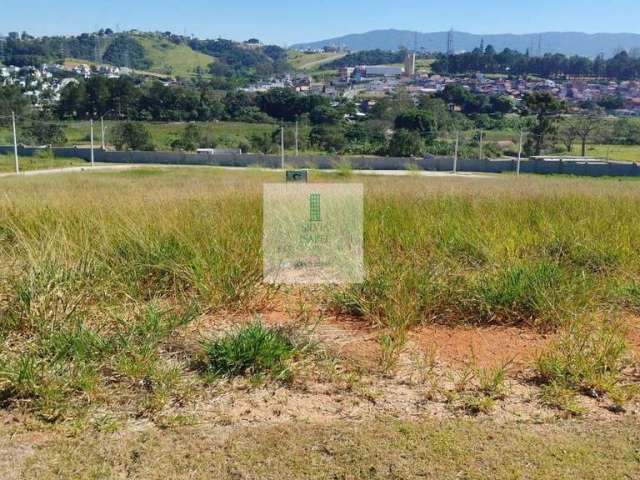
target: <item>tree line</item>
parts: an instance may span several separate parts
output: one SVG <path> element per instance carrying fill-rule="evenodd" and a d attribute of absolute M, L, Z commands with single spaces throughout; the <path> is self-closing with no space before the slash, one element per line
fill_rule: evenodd
<path fill-rule="evenodd" d="M 440 74 L 466 74 L 476 72 L 491 74 L 536 75 L 547 78 L 559 76 L 584 76 L 627 80 L 640 78 L 640 59 L 623 50 L 610 59 L 599 56 L 594 59 L 578 56 L 568 56 L 548 53 L 543 56 L 533 56 L 507 48 L 498 53 L 490 44 L 485 50 L 478 49 L 468 52 L 452 55 L 439 54 L 432 66 L 433 71 Z"/>
<path fill-rule="evenodd" d="M 336 69 L 344 67 L 354 67 L 362 65 L 376 65 L 400 63 L 404 62 L 407 52 L 406 48 L 394 51 L 376 49 L 374 50 L 366 50 L 350 53 L 343 57 L 321 65 L 321 69 Z"/>

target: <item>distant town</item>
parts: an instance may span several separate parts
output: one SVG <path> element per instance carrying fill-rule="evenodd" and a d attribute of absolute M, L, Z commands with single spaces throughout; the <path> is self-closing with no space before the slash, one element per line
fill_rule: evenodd
<path fill-rule="evenodd" d="M 479 73 L 471 75 L 445 75 L 424 73 L 416 69 L 416 54 L 409 53 L 403 66 L 377 65 L 364 65 L 340 68 L 336 76 L 324 79 L 304 72 L 288 73 L 253 82 L 242 88 L 245 92 L 263 92 L 276 88 L 292 88 L 300 93 L 355 100 L 364 99 L 371 102 L 402 90 L 414 97 L 441 92 L 449 85 L 460 85 L 471 93 L 492 96 L 500 95 L 509 97 L 517 106 L 530 92 L 550 92 L 557 98 L 576 106 L 588 102 L 596 103 L 605 98 L 616 97 L 620 103 L 609 112 L 618 116 L 629 116 L 640 115 L 640 80 L 598 80 L 591 78 L 569 78 L 561 80 L 532 77 L 526 78 L 511 78 L 505 75 L 487 75 Z M 30 98 L 36 108 L 60 102 L 60 92 L 71 83 L 97 76 L 115 79 L 124 76 L 140 76 L 153 77 L 168 85 L 179 83 L 176 79 L 106 64 L 97 65 L 79 62 L 62 63 L 22 66 L 0 66 L 0 86 L 14 85 L 19 86 L 25 96 Z M 317 49 L 303 52 L 309 54 L 318 53 Z"/>
<path fill-rule="evenodd" d="M 120 122 L 109 137 L 116 149 L 161 150 L 231 149 L 266 153 L 286 148 L 334 154 L 406 156 L 441 155 L 512 157 L 520 153 L 531 156 L 560 153 L 588 155 L 590 146 L 598 157 L 610 158 L 612 147 L 640 145 L 640 81 L 640 57 L 636 51 L 621 49 L 612 56 L 585 57 L 508 49 L 499 52 L 482 40 L 472 51 L 455 51 L 450 31 L 445 54 L 401 47 L 395 50 L 349 50 L 333 44 L 320 48 L 285 48 L 265 44 L 255 37 L 241 42 L 222 39 L 208 40 L 166 32 L 116 31 L 101 28 L 98 32 L 76 36 L 34 37 L 25 32 L 0 38 L 0 118 L 16 116 L 19 141 L 40 145 L 65 145 L 88 141 L 86 133 L 79 135 L 64 122 L 95 120 Z M 613 158 L 634 158 L 635 153 L 614 147 Z M 206 122 L 229 122 L 212 132 Z M 11 135 L 0 127 L 5 142 L 14 141 Z M 175 122 L 171 129 L 156 124 Z M 481 132 L 493 130 L 489 140 Z M 192 129 L 179 126 L 187 123 L 195 123 Z"/>

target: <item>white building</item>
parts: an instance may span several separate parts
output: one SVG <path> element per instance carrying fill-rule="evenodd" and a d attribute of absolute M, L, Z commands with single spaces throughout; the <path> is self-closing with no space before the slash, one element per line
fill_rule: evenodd
<path fill-rule="evenodd" d="M 364 66 L 363 68 L 366 73 L 366 76 L 381 76 L 388 77 L 399 76 L 404 73 L 404 69 L 401 67 L 389 66 L 380 65 L 376 66 Z"/>

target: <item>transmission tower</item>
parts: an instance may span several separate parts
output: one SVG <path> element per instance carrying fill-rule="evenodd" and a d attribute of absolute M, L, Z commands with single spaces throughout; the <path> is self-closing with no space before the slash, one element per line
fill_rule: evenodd
<path fill-rule="evenodd" d="M 541 57 L 543 56 L 542 51 L 542 36 L 541 33 L 538 37 L 538 56 Z"/>
<path fill-rule="evenodd" d="M 448 32 L 447 41 L 447 54 L 450 55 L 454 55 L 455 53 L 454 38 L 454 32 L 453 28 Z"/>
<path fill-rule="evenodd" d="M 96 34 L 94 38 L 95 38 L 94 47 L 94 61 L 97 65 L 98 64 L 100 63 L 99 56 L 100 44 L 99 46 L 100 39 L 98 35 Z"/>

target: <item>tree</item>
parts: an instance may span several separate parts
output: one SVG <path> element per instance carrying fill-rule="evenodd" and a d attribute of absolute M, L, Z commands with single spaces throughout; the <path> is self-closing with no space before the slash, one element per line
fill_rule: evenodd
<path fill-rule="evenodd" d="M 496 113 L 506 114 L 511 113 L 514 109 L 514 102 L 511 97 L 503 95 L 499 95 L 490 97 L 491 110 Z"/>
<path fill-rule="evenodd" d="M 21 116 L 29 112 L 30 106 L 30 102 L 22 93 L 19 87 L 15 85 L 10 85 L 6 86 L 0 86 L 0 117 L 9 117 L 13 111 L 17 116 Z"/>
<path fill-rule="evenodd" d="M 330 126 L 320 125 L 312 128 L 309 137 L 310 142 L 321 149 L 327 151 L 339 152 L 343 150 L 346 144 L 344 133 L 339 126 Z"/>
<path fill-rule="evenodd" d="M 422 138 L 418 132 L 404 129 L 400 129 L 395 131 L 389 145 L 389 155 L 397 157 L 410 157 L 421 156 L 424 151 L 424 143 Z"/>
<path fill-rule="evenodd" d="M 119 35 L 114 39 L 105 52 L 103 57 L 104 61 L 114 65 L 144 70 L 150 67 L 151 63 L 146 57 L 145 51 L 142 45 L 134 38 L 127 35 Z"/>
<path fill-rule="evenodd" d="M 573 145 L 578 136 L 578 135 L 573 118 L 568 118 L 563 120 L 560 126 L 559 130 L 560 138 L 565 147 L 567 152 L 571 152 L 573 148 Z"/>
<path fill-rule="evenodd" d="M 394 124 L 396 130 L 405 130 L 417 132 L 424 138 L 431 142 L 437 135 L 436 121 L 433 115 L 429 111 L 415 109 L 411 109 L 400 114 L 396 118 Z"/>
<path fill-rule="evenodd" d="M 586 157 L 586 146 L 590 138 L 600 129 L 603 116 L 602 110 L 597 109 L 587 113 L 576 116 L 573 120 L 575 131 L 577 136 L 581 142 L 581 156 Z"/>
<path fill-rule="evenodd" d="M 260 153 L 266 154 L 270 153 L 274 150 L 275 144 L 272 135 L 269 135 L 266 131 L 261 133 L 253 133 L 250 138 L 250 142 L 252 149 Z"/>
<path fill-rule="evenodd" d="M 527 141 L 527 151 L 531 152 L 535 155 L 540 155 L 544 146 L 547 136 L 555 131 L 555 122 L 563 107 L 562 103 L 556 99 L 552 93 L 548 92 L 535 92 L 527 94 L 525 98 L 525 106 L 527 113 L 531 114 L 536 116 L 536 122 L 534 125 Z"/>
<path fill-rule="evenodd" d="M 172 148 L 184 150 L 189 151 L 195 151 L 200 145 L 202 141 L 203 136 L 201 128 L 196 124 L 192 123 L 187 125 L 183 131 L 179 138 L 178 138 L 172 142 Z"/>
<path fill-rule="evenodd" d="M 62 145 L 66 143 L 67 139 L 65 132 L 62 126 L 58 124 L 41 122 L 34 122 L 27 127 L 26 132 L 27 136 L 30 141 L 39 145 Z"/>
<path fill-rule="evenodd" d="M 299 95 L 296 91 L 290 88 L 273 88 L 266 92 L 258 94 L 256 98 L 256 104 L 262 111 L 271 117 L 286 121 L 294 121 L 301 115 L 312 111 L 319 106 L 326 104 L 326 100 L 318 95 L 305 96 Z"/>
<path fill-rule="evenodd" d="M 151 135 L 148 129 L 141 123 L 127 121 L 119 124 L 115 127 L 112 133 L 112 141 L 118 150 L 154 150 L 154 148 Z"/>
<path fill-rule="evenodd" d="M 338 111 L 334 108 L 328 105 L 319 105 L 312 110 L 309 116 L 311 123 L 315 125 L 323 124 L 327 124 L 334 125 L 340 122 L 340 116 Z"/>
<path fill-rule="evenodd" d="M 624 108 L 624 98 L 619 95 L 608 95 L 601 98 L 598 102 L 598 106 L 599 106 L 608 111 L 620 109 Z"/>

